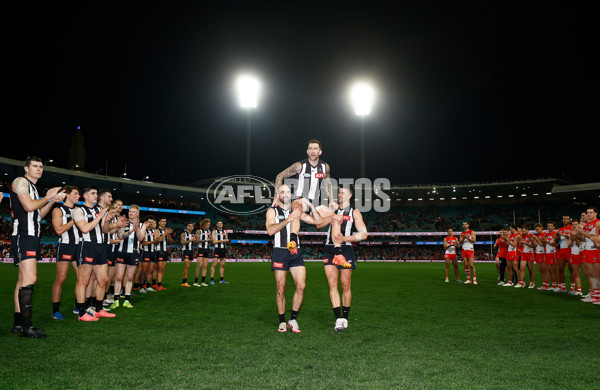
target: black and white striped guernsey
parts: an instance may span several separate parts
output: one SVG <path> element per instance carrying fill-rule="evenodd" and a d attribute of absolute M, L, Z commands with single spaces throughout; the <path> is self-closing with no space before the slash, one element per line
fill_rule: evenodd
<path fill-rule="evenodd" d="M 154 241 L 156 232 L 154 229 L 148 229 L 147 227 L 145 241 Z M 152 253 L 155 252 L 155 245 L 156 244 L 153 243 L 146 245 L 143 246 L 143 251 Z"/>
<path fill-rule="evenodd" d="M 139 252 L 139 247 L 140 243 L 137 237 L 137 233 L 135 230 L 135 225 L 130 221 L 125 227 L 125 233 L 130 233 L 128 237 L 123 236 L 123 239 L 119 245 L 119 252 L 124 253 L 135 253 Z M 139 223 L 138 230 L 143 226 Z"/>
<path fill-rule="evenodd" d="M 81 237 L 84 242 L 96 243 L 100 244 L 104 242 L 105 236 L 102 232 L 101 228 L 102 222 L 101 220 L 90 232 L 86 233 L 82 233 Z M 100 209 L 97 205 L 91 208 L 83 204 L 80 208 L 84 214 L 84 218 L 86 223 L 92 222 L 100 213 Z"/>
<path fill-rule="evenodd" d="M 302 167 L 301 172 L 294 177 L 298 180 L 297 187 L 294 193 L 296 197 L 301 197 L 309 199 L 312 202 L 319 201 L 322 182 L 326 175 L 326 163 L 320 160 L 317 166 L 312 166 L 307 158 L 299 163 Z"/>
<path fill-rule="evenodd" d="M 342 215 L 344 219 L 341 225 L 341 232 L 343 236 L 347 237 L 351 235 L 357 231 L 354 222 L 353 213 L 354 209 L 350 206 L 346 207 L 346 208 L 337 210 L 335 214 Z M 327 234 L 326 245 L 333 245 L 331 237 L 331 226 L 330 224 Z M 349 242 L 345 242 L 341 245 L 353 245 Z"/>
<path fill-rule="evenodd" d="M 210 238 L 210 234 L 211 234 L 210 230 L 200 229 L 199 228 L 196 232 L 196 238 L 200 240 L 201 241 L 207 240 Z M 209 247 L 209 242 L 207 241 L 205 242 L 199 242 L 197 246 L 198 249 L 208 249 Z"/>
<path fill-rule="evenodd" d="M 212 232 L 215 233 L 215 237 L 216 235 L 215 241 L 224 240 L 226 239 L 226 232 L 223 230 L 216 229 Z M 222 242 L 214 244 L 214 248 L 217 249 L 221 249 L 226 248 L 226 244 L 225 242 Z"/>
<path fill-rule="evenodd" d="M 66 244 L 78 244 L 80 241 L 80 233 L 76 225 L 74 223 L 73 226 L 63 233 L 59 239 L 59 243 Z M 62 224 L 64 225 L 72 221 L 72 213 L 74 209 L 67 206 L 63 204 L 59 208 L 62 213 Z"/>
<path fill-rule="evenodd" d="M 288 223 L 279 231 L 273 235 L 273 248 L 283 248 L 287 249 L 287 245 L 290 240 L 290 223 Z M 284 210 L 279 206 L 273 208 L 275 217 L 273 223 L 277 224 L 281 222 L 287 218 L 291 212 L 291 209 Z"/>
<path fill-rule="evenodd" d="M 167 251 L 168 249 L 167 242 L 167 238 L 165 235 L 165 238 L 160 242 L 155 244 L 155 250 L 158 251 Z M 156 230 L 155 228 L 156 238 L 163 236 L 165 234 L 165 230 L 163 230 L 159 228 L 157 228 Z"/>
<path fill-rule="evenodd" d="M 10 203 L 13 221 L 13 235 L 33 236 L 38 237 L 40 236 L 40 217 L 39 208 L 31 212 L 27 212 L 21 203 L 16 193 L 11 192 Z M 25 177 L 23 178 L 27 181 L 29 186 L 28 193 L 32 200 L 39 200 L 39 195 L 35 186 L 30 180 Z"/>
<path fill-rule="evenodd" d="M 186 244 L 182 246 L 182 250 L 193 250 L 193 242 L 191 241 Z M 194 235 L 193 233 L 189 233 L 186 231 L 184 232 L 185 236 L 184 240 L 187 241 L 192 239 L 190 238 Z"/>

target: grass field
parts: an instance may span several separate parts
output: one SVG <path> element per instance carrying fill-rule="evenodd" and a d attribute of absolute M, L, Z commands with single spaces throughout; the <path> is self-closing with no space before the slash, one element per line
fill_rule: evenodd
<path fill-rule="evenodd" d="M 348 330 L 338 333 L 333 332 L 334 321 L 322 265 L 315 263 L 307 264 L 307 286 L 304 304 L 298 318 L 302 333 L 277 333 L 274 281 L 269 263 L 229 263 L 226 269 L 226 278 L 232 284 L 198 288 L 179 288 L 182 264 L 167 264 L 166 291 L 133 297 L 134 309 L 116 308 L 117 319 L 102 319 L 96 323 L 79 323 L 72 313 L 74 277 L 71 273 L 65 285 L 61 309 L 66 321 L 51 320 L 51 289 L 55 267 L 50 264 L 39 264 L 34 300 L 34 325 L 47 329 L 48 339 L 23 339 L 11 333 L 13 307 L 12 300 L 16 271 L 12 265 L 0 265 L 0 341 L 0 389 L 92 388 L 167 389 L 191 388 L 236 389 L 290 388 L 295 389 L 340 388 L 395 389 L 402 388 L 591 389 L 600 387 L 600 306 L 581 303 L 578 298 L 556 293 L 496 286 L 496 271 L 492 264 L 478 264 L 479 286 L 443 282 L 443 263 L 361 263 L 353 276 L 353 299 Z M 288 288 L 288 309 L 293 290 Z"/>

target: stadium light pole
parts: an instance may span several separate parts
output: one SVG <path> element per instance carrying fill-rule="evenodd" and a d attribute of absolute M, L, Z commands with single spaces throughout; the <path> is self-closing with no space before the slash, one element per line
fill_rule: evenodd
<path fill-rule="evenodd" d="M 246 175 L 250 175 L 251 165 L 251 131 L 252 123 L 251 118 L 252 110 L 256 109 L 258 105 L 258 100 L 260 95 L 261 87 L 260 81 L 254 76 L 250 75 L 240 75 L 236 81 L 236 88 L 238 96 L 238 100 L 241 108 L 247 111 L 247 132 L 246 155 Z"/>
<path fill-rule="evenodd" d="M 364 129 L 364 118 L 370 114 L 372 109 L 374 97 L 374 89 L 368 82 L 357 82 L 351 87 L 350 94 L 350 98 L 355 114 L 360 117 L 361 129 L 361 154 L 360 163 L 361 161 L 360 173 L 363 178 L 366 176 L 365 138 Z"/>

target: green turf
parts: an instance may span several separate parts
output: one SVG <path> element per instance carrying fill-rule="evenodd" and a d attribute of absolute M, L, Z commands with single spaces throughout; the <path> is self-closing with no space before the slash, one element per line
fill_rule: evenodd
<path fill-rule="evenodd" d="M 283 388 L 365 388 L 369 389 L 430 388 L 555 388 L 588 389 L 598 385 L 600 338 L 600 306 L 582 303 L 576 298 L 564 294 L 498 287 L 493 264 L 479 264 L 479 286 L 443 282 L 443 264 L 380 263 L 360 264 L 353 277 L 353 300 L 348 330 L 338 333 L 333 332 L 334 321 L 322 265 L 314 263 L 307 264 L 307 286 L 305 300 L 298 320 L 303 333 L 278 333 L 274 282 L 269 263 L 230 263 L 226 269 L 226 278 L 232 284 L 198 288 L 179 288 L 182 264 L 168 264 L 165 284 L 169 290 L 132 298 L 135 309 L 116 308 L 117 319 L 102 319 L 96 323 L 79 323 L 72 313 L 74 277 L 70 275 L 65 285 L 62 310 L 67 320 L 57 321 L 50 318 L 50 293 L 55 266 L 40 263 L 34 299 L 34 325 L 46 328 L 47 340 L 22 339 L 10 332 L 13 308 L 12 300 L 16 271 L 11 265 L 0 265 L 0 341 L 0 389 L 92 388 L 167 389 L 178 388 L 246 389 Z M 288 288 L 288 309 L 293 290 Z"/>

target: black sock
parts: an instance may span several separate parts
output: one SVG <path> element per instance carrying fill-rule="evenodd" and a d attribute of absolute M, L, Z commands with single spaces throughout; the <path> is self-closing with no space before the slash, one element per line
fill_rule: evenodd
<path fill-rule="evenodd" d="M 348 319 L 349 314 L 350 310 L 350 306 L 342 306 L 342 310 L 343 316 L 344 319 Z"/>
<path fill-rule="evenodd" d="M 33 285 L 31 284 L 20 288 L 18 294 L 19 302 L 21 317 L 21 324 L 24 330 L 25 329 L 32 327 L 31 314 L 32 316 L 32 307 Z"/>
<path fill-rule="evenodd" d="M 280 324 L 282 322 L 286 322 L 285 319 L 285 313 L 281 314 L 278 314 Z M 15 314 L 17 314 L 16 312 Z"/>
<path fill-rule="evenodd" d="M 126 294 L 125 296 L 125 300 L 128 301 L 130 300 L 131 296 Z"/>
<path fill-rule="evenodd" d="M 60 302 L 53 302 L 52 305 L 53 306 L 52 313 L 55 313 L 60 311 L 59 306 L 60 306 Z"/>
<path fill-rule="evenodd" d="M 341 309 L 341 307 L 339 306 L 333 308 L 334 315 L 337 321 L 338 318 L 342 318 Z"/>
<path fill-rule="evenodd" d="M 195 283 L 198 283 L 198 277 L 195 278 Z"/>
<path fill-rule="evenodd" d="M 103 310 L 103 304 L 102 306 L 103 301 L 101 300 L 95 299 L 95 308 L 96 312 Z"/>
<path fill-rule="evenodd" d="M 182 284 L 188 283 L 187 282 L 187 278 L 183 278 Z"/>
<path fill-rule="evenodd" d="M 342 251 L 342 247 L 341 246 L 339 247 L 335 247 L 334 250 L 334 254 L 337 255 L 342 255 L 343 253 Z"/>
<path fill-rule="evenodd" d="M 120 296 L 119 294 L 114 294 L 114 298 L 113 301 L 115 302 L 119 302 Z"/>
<path fill-rule="evenodd" d="M 79 317 L 83 317 L 86 313 L 85 307 L 86 309 L 86 304 L 84 303 L 76 303 L 76 306 L 79 312 Z"/>
<path fill-rule="evenodd" d="M 157 283 L 156 279 L 152 279 L 152 285 L 156 285 Z"/>
<path fill-rule="evenodd" d="M 223 277 L 220 277 L 220 280 L 223 281 L 224 280 Z"/>
<path fill-rule="evenodd" d="M 92 305 L 92 297 L 89 297 L 85 299 L 85 303 L 86 307 L 91 307 Z"/>
<path fill-rule="evenodd" d="M 112 286 L 110 286 L 109 291 L 109 293 L 114 295 L 114 285 Z"/>
<path fill-rule="evenodd" d="M 162 282 L 158 282 L 157 286 L 158 284 L 158 286 L 162 286 Z"/>
<path fill-rule="evenodd" d="M 16 326 L 21 326 L 21 313 L 14 312 L 14 321 L 13 325 Z"/>
<path fill-rule="evenodd" d="M 290 320 L 295 320 L 297 318 L 299 311 L 291 310 L 291 313 Z"/>
<path fill-rule="evenodd" d="M 202 278 L 202 283 L 204 283 L 206 278 L 204 275 Z"/>

